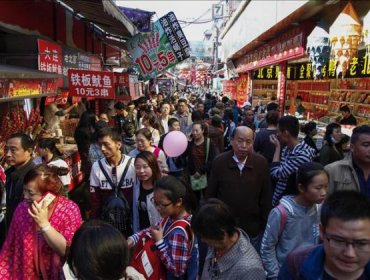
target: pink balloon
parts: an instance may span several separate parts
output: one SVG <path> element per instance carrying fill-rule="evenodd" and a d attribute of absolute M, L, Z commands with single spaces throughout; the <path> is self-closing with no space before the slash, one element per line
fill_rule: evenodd
<path fill-rule="evenodd" d="M 187 147 L 188 143 L 186 135 L 180 131 L 172 131 L 167 134 L 164 139 L 163 144 L 163 149 L 167 156 L 172 157 L 176 157 L 182 155 L 185 151 Z"/>

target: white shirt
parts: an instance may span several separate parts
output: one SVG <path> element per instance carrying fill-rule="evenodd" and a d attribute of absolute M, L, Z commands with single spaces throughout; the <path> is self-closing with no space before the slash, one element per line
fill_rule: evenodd
<path fill-rule="evenodd" d="M 247 156 L 243 162 L 240 162 L 235 154 L 235 152 L 233 156 L 234 157 L 232 157 L 237 164 L 238 167 L 240 171 L 241 172 L 245 166 L 246 160 L 247 162 Z"/>
<path fill-rule="evenodd" d="M 107 190 L 111 190 L 112 188 L 109 183 L 104 174 L 100 168 L 98 161 L 93 164 L 91 171 L 90 178 L 90 186 L 93 187 L 102 189 Z M 132 160 L 126 174 L 125 179 L 122 184 L 121 189 L 132 188 L 136 181 L 136 176 L 134 164 L 134 160 Z M 123 173 L 128 161 L 131 157 L 125 155 L 117 167 L 117 185 L 120 181 Z M 108 175 L 112 178 L 112 166 L 110 166 L 108 162 L 105 158 L 101 160 L 103 168 L 105 169 Z"/>

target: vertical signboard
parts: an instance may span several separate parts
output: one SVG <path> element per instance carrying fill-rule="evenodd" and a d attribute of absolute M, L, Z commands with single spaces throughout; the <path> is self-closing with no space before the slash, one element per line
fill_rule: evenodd
<path fill-rule="evenodd" d="M 170 12 L 161 18 L 153 24 L 153 31 L 149 34 L 138 34 L 128 41 L 127 45 L 133 60 L 144 80 L 149 80 L 150 78 L 154 78 L 161 72 L 190 57 L 190 46 L 178 22 L 174 13 Z"/>
<path fill-rule="evenodd" d="M 283 62 L 279 64 L 280 68 L 278 79 L 278 88 L 277 97 L 278 101 L 279 109 L 280 114 L 283 115 L 284 113 L 284 104 L 286 89 L 286 78 L 287 62 Z"/>

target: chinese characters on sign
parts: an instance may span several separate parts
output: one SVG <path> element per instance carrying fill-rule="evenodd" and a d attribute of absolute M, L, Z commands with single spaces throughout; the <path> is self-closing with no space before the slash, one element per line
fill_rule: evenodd
<path fill-rule="evenodd" d="M 241 75 L 237 80 L 237 84 L 236 101 L 237 99 L 238 106 L 242 106 L 247 100 L 248 84 L 248 75 Z"/>
<path fill-rule="evenodd" d="M 70 69 L 68 72 L 68 79 L 71 96 L 91 98 L 95 98 L 114 99 L 114 74 L 111 72 L 102 72 L 94 71 L 78 70 Z"/>
<path fill-rule="evenodd" d="M 129 77 L 128 73 L 114 73 L 114 84 L 117 86 L 124 86 L 128 87 L 129 85 Z"/>
<path fill-rule="evenodd" d="M 222 80 L 223 89 L 223 93 L 227 95 L 233 99 L 235 99 L 236 93 L 236 84 L 234 80 L 224 80 L 223 82 Z"/>
<path fill-rule="evenodd" d="M 38 40 L 38 52 L 39 50 L 38 62 L 39 70 L 45 72 L 53 73 L 62 74 L 62 47 L 57 44 L 39 39 Z"/>
<path fill-rule="evenodd" d="M 157 76 L 157 74 L 175 65 L 179 62 L 184 60 L 190 56 L 190 46 L 173 12 L 170 12 L 161 18 L 153 24 L 153 31 L 149 34 L 139 34 L 133 37 L 128 43 L 128 48 L 135 64 L 143 77 L 144 80 L 148 80 Z"/>
<path fill-rule="evenodd" d="M 277 95 L 279 108 L 279 112 L 282 114 L 284 111 L 285 91 L 286 93 L 285 87 L 286 89 L 286 72 L 287 64 L 288 63 L 284 62 L 279 65 L 280 70 L 278 80 L 278 90 Z"/>

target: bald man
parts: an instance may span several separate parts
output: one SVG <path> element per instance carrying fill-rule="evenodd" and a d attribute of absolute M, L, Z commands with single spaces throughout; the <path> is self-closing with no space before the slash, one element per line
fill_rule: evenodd
<path fill-rule="evenodd" d="M 267 221 L 268 214 L 271 209 L 272 195 L 268 163 L 264 157 L 258 154 L 253 152 L 253 144 L 254 134 L 252 130 L 244 125 L 236 128 L 231 136 L 231 140 L 232 150 L 221 154 L 213 161 L 212 166 L 211 173 L 206 194 L 206 198 L 217 198 L 228 204 L 237 220 L 238 226 L 248 234 L 254 247 L 259 252 L 260 243 Z"/>

